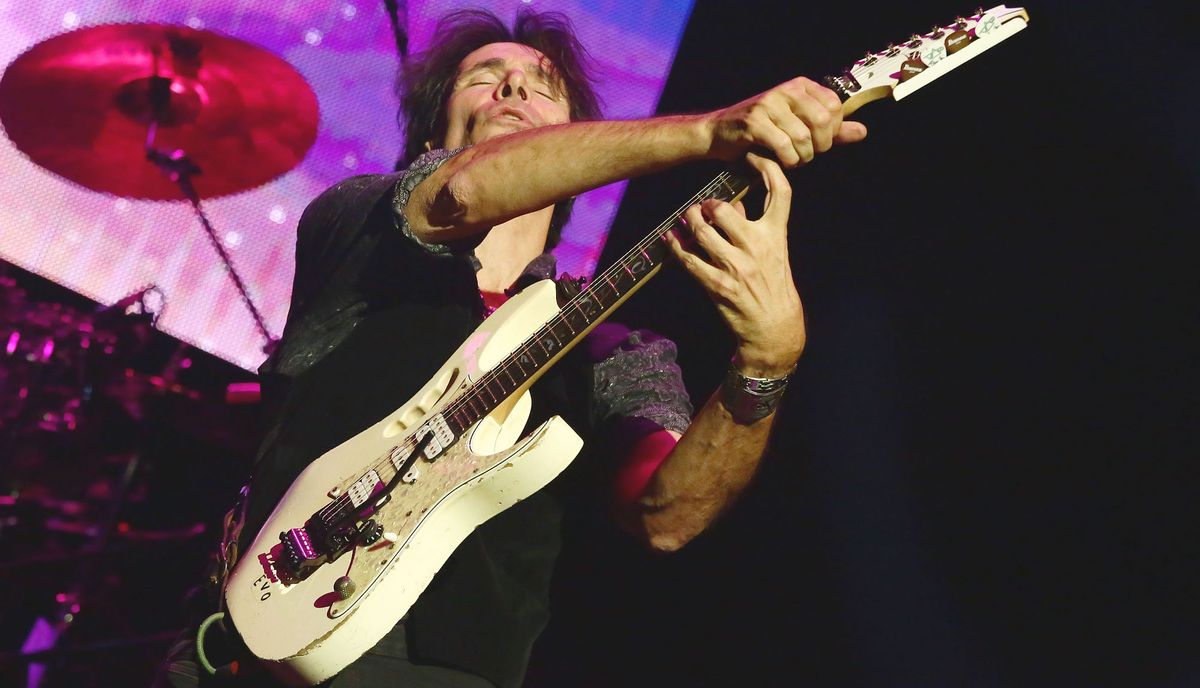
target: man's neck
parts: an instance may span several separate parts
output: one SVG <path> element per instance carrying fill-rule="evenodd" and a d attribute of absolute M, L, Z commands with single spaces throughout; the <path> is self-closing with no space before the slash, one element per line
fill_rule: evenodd
<path fill-rule="evenodd" d="M 475 249 L 475 255 L 482 266 L 476 275 L 480 291 L 502 292 L 513 284 L 532 260 L 545 251 L 553 206 L 511 220 L 492 228 Z"/>

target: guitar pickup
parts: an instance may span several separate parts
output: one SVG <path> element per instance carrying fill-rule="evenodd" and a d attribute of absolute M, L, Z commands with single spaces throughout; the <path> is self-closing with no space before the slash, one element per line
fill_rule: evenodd
<path fill-rule="evenodd" d="M 347 490 L 347 494 L 356 512 L 375 494 L 383 490 L 385 486 L 375 470 L 370 470 L 352 484 Z"/>
<path fill-rule="evenodd" d="M 415 436 L 419 443 L 425 442 L 423 453 L 426 460 L 433 461 L 457 439 L 442 414 L 440 413 L 431 418 L 418 431 Z"/>

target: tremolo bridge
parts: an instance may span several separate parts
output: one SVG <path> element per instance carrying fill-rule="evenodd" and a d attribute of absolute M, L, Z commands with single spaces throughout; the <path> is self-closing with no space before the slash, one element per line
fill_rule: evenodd
<path fill-rule="evenodd" d="M 391 499 L 391 494 L 400 483 L 411 484 L 416 481 L 418 473 L 415 465 L 419 458 L 432 462 L 458 439 L 439 413 L 413 435 L 417 441 L 410 451 L 405 452 L 407 443 L 394 448 L 389 454 L 387 462 L 395 472 L 386 484 L 376 468 L 369 470 L 355 481 L 342 493 L 331 492 L 332 501 L 310 516 L 302 527 L 289 529 L 280 533 L 279 538 L 282 545 L 281 556 L 276 557 L 275 568 L 282 582 L 289 584 L 302 581 L 323 564 L 335 561 L 356 545 L 372 545 L 383 535 L 383 526 L 370 517 Z"/>

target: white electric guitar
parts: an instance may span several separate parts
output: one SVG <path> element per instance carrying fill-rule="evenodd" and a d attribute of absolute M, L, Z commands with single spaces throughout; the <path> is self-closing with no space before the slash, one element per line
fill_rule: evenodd
<path fill-rule="evenodd" d="M 405 614 L 462 540 L 483 522 L 545 486 L 573 460 L 583 442 L 561 418 L 554 417 L 523 436 L 530 409 L 529 387 L 552 365 L 660 269 L 667 252 L 662 239 L 688 206 L 710 198 L 738 200 L 756 180 L 756 176 L 736 167 L 722 173 L 583 290 L 569 283 L 544 280 L 520 292 L 487 318 L 409 402 L 311 463 L 295 480 L 232 571 L 224 590 L 228 613 L 250 651 L 278 677 L 293 685 L 313 685 L 335 674 L 377 643 Z M 1024 28 L 1029 18 L 1023 9 L 997 6 L 868 55 L 825 83 L 842 97 L 847 115 L 865 103 L 888 96 L 900 99 Z"/>

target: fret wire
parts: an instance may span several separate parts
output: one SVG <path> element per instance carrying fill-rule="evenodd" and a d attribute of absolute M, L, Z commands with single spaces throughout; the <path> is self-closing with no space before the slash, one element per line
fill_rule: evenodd
<path fill-rule="evenodd" d="M 498 405 L 501 402 L 508 396 L 503 387 L 500 383 L 499 379 L 494 379 L 493 381 L 489 382 L 488 387 L 495 400 L 494 404 Z"/>
<path fill-rule="evenodd" d="M 503 392 L 503 385 L 493 369 L 481 376 L 480 380 L 476 385 L 487 391 L 488 396 L 491 398 L 490 404 L 494 407 L 494 405 L 504 398 L 503 394 L 496 396 L 496 389 L 499 388 Z"/>
<path fill-rule="evenodd" d="M 727 172 L 722 172 L 703 188 L 593 281 L 593 287 L 598 280 L 612 292 L 611 301 L 605 299 L 602 288 L 590 288 L 569 300 L 560 311 L 528 340 L 524 342 L 500 365 L 486 373 L 461 396 L 443 410 L 443 417 L 457 426 L 455 434 L 460 434 L 519 386 L 517 378 L 526 379 L 542 365 L 537 362 L 533 346 L 539 343 L 548 359 L 553 355 L 546 347 L 542 337 L 553 336 L 558 350 L 562 348 L 562 340 L 554 329 L 559 324 L 565 327 L 573 339 L 595 319 L 583 310 L 584 298 L 590 298 L 596 309 L 597 317 L 609 309 L 620 297 L 624 291 L 637 285 L 645 276 L 639 278 L 629 266 L 636 257 L 642 258 L 649 269 L 662 260 L 662 241 L 667 231 L 680 219 L 687 208 L 707 198 L 713 198 L 723 184 L 731 199 L 738 192 L 730 181 L 735 176 Z M 373 467 L 377 471 L 385 465 L 394 467 L 390 455 Z M 621 288 L 621 273 L 627 274 L 630 279 L 629 287 Z M 512 386 L 506 389 L 499 376 L 501 371 L 507 376 Z M 521 357 L 534 364 L 534 371 L 526 370 Z M 491 408 L 481 395 L 484 390 L 492 397 Z M 571 320 L 572 315 L 581 318 L 583 325 L 578 328 Z M 492 387 L 493 383 L 503 392 L 498 399 Z M 749 186 L 747 180 L 739 177 L 736 182 Z M 520 375 L 514 375 L 510 367 L 516 365 Z"/>
<path fill-rule="evenodd" d="M 606 275 L 602 274 L 598 278 L 593 280 L 590 291 L 590 295 L 594 297 L 601 296 L 605 290 L 613 290 L 613 285 Z"/>
<path fill-rule="evenodd" d="M 466 397 L 466 403 L 468 407 L 477 418 L 482 418 L 484 414 L 480 412 L 480 410 L 476 408 L 475 403 L 476 399 L 473 395 L 469 395 L 471 396 Z"/>
<path fill-rule="evenodd" d="M 499 403 L 491 386 L 494 382 L 504 393 L 502 399 L 518 387 L 517 378 L 526 379 L 542 365 L 538 363 L 532 347 L 538 343 L 549 358 L 553 356 L 541 339 L 548 334 L 553 336 L 560 350 L 563 343 L 553 328 L 559 323 L 566 327 L 572 338 L 589 325 L 595 318 L 583 310 L 584 299 L 589 297 L 597 310 L 597 317 L 609 309 L 622 295 L 621 278 L 622 272 L 630 277 L 630 285 L 624 289 L 635 287 L 645 276 L 639 278 L 628 265 L 637 257 L 641 257 L 651 269 L 656 262 L 661 262 L 662 241 L 667 231 L 679 220 L 686 209 L 707 198 L 713 198 L 723 184 L 731 199 L 737 192 L 730 180 L 734 176 L 723 171 L 696 194 L 593 281 L 593 286 L 598 280 L 612 291 L 612 301 L 606 302 L 601 288 L 590 288 L 570 299 L 557 314 L 532 337 L 517 348 L 501 365 L 486 373 L 443 411 L 443 416 L 458 425 L 457 435 Z M 513 387 L 506 389 L 499 377 L 500 371 L 507 375 Z M 492 407 L 482 398 L 480 390 L 486 390 L 492 397 Z M 572 315 L 581 318 L 583 325 L 578 330 L 571 320 Z M 521 357 L 534 364 L 534 371 L 526 370 Z M 376 471 L 385 464 L 391 465 L 391 458 L 385 458 L 383 462 L 375 466 Z M 517 366 L 520 375 L 514 376 L 511 365 Z M 739 178 L 737 182 L 748 185 L 747 180 Z M 652 253 L 655 248 L 660 255 Z"/>
<path fill-rule="evenodd" d="M 613 282 L 611 276 L 607 275 L 602 275 L 600 282 L 608 288 L 608 290 L 612 292 L 614 296 L 618 294 L 619 290 Z"/>
<path fill-rule="evenodd" d="M 527 377 L 533 372 L 526 369 L 525 364 L 520 360 L 525 357 L 528 361 L 528 348 L 525 346 L 518 350 L 519 355 L 514 359 L 517 363 L 523 377 Z"/>
<path fill-rule="evenodd" d="M 731 199 L 736 194 L 728 179 L 722 179 L 721 184 L 723 188 L 718 190 L 724 193 L 717 196 L 721 197 L 725 200 Z"/>
<path fill-rule="evenodd" d="M 514 389 L 508 387 L 502 379 L 498 376 L 494 376 L 487 384 L 491 388 L 497 392 L 498 399 L 502 400 L 508 397 Z"/>

